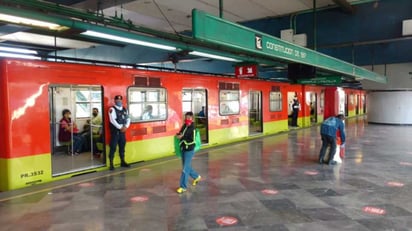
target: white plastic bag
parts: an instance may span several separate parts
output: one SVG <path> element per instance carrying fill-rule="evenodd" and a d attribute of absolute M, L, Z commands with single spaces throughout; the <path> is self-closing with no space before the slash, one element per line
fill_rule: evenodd
<path fill-rule="evenodd" d="M 337 145 L 335 154 L 333 160 L 337 162 L 338 163 L 342 163 L 342 160 L 340 156 L 340 147 L 341 149 L 340 145 Z"/>

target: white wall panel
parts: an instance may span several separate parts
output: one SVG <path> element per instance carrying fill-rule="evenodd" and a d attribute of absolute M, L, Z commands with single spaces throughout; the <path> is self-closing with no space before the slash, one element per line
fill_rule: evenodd
<path fill-rule="evenodd" d="M 373 91 L 368 93 L 367 100 L 368 122 L 388 124 L 408 124 L 412 125 L 412 91 Z"/>

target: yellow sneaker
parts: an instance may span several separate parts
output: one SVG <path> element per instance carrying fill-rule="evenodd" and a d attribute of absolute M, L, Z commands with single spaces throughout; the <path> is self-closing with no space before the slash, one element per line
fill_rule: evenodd
<path fill-rule="evenodd" d="M 175 191 L 180 194 L 186 192 L 186 189 L 181 187 L 180 187 Z"/>
<path fill-rule="evenodd" d="M 193 186 L 197 185 L 197 183 L 201 180 L 201 176 L 200 175 L 195 179 L 193 180 L 192 184 Z"/>

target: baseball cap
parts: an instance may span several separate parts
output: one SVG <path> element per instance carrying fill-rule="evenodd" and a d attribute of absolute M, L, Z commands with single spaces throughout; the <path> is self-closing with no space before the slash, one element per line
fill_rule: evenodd
<path fill-rule="evenodd" d="M 116 95 L 114 98 L 114 100 L 122 100 L 122 96 L 120 95 Z"/>

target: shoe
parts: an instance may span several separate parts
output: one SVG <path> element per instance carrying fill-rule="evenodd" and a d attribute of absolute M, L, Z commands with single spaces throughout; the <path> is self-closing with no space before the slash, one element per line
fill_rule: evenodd
<path fill-rule="evenodd" d="M 193 180 L 192 184 L 193 186 L 197 185 L 197 183 L 201 180 L 201 176 L 200 175 L 195 179 Z"/>
<path fill-rule="evenodd" d="M 124 167 L 129 168 L 131 166 L 125 162 L 122 162 L 121 165 L 121 167 Z"/>
<path fill-rule="evenodd" d="M 79 152 L 75 152 L 74 155 L 76 155 L 76 156 L 81 154 Z"/>
<path fill-rule="evenodd" d="M 175 191 L 180 194 L 186 192 L 186 189 L 181 187 L 180 187 Z"/>
<path fill-rule="evenodd" d="M 114 165 L 111 164 L 109 169 L 111 170 L 109 171 L 113 171 L 114 169 Z"/>
<path fill-rule="evenodd" d="M 335 161 L 331 161 L 327 164 L 332 165 L 336 165 L 338 163 Z"/>
<path fill-rule="evenodd" d="M 321 158 L 319 161 L 319 165 L 320 163 L 322 165 L 324 162 Z"/>

